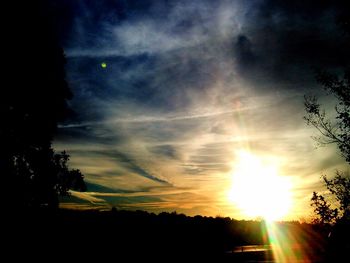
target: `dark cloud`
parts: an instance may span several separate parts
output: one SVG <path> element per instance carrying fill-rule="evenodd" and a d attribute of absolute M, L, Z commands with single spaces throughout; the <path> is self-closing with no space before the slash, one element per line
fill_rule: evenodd
<path fill-rule="evenodd" d="M 171 145 L 159 145 L 155 146 L 149 147 L 149 151 L 157 155 L 162 157 L 166 157 L 172 159 L 178 159 L 178 154 L 175 148 Z"/>
<path fill-rule="evenodd" d="M 247 24 L 244 25 L 242 32 L 243 35 L 234 40 L 235 49 L 238 57 L 240 71 L 249 79 L 262 80 L 266 82 L 298 83 L 313 79 L 313 68 L 337 68 L 344 65 L 349 59 L 350 55 L 348 47 L 349 42 L 341 28 L 336 24 L 337 18 L 345 7 L 345 1 L 318 1 L 317 4 L 313 1 L 287 1 L 270 0 L 263 1 L 247 14 Z"/>
<path fill-rule="evenodd" d="M 80 124 L 78 123 L 76 124 L 60 125 L 55 137 L 56 141 L 74 142 L 78 143 L 79 142 L 89 141 L 91 143 L 96 143 L 108 145 L 108 143 L 110 143 L 111 138 L 105 138 L 101 136 L 96 136 L 96 133 L 93 131 L 91 126 L 84 124 Z"/>
<path fill-rule="evenodd" d="M 93 150 L 88 153 L 90 155 L 95 155 L 103 156 L 106 158 L 117 160 L 119 165 L 122 165 L 130 171 L 149 179 L 162 184 L 171 185 L 167 180 L 158 177 L 154 175 L 147 171 L 139 165 L 138 165 L 136 161 L 126 155 L 115 150 L 109 150 L 105 149 L 107 150 L 97 151 Z"/>
<path fill-rule="evenodd" d="M 124 196 L 101 196 L 102 200 L 103 199 L 110 204 L 120 208 L 126 208 L 125 205 L 129 204 L 138 204 L 138 207 L 135 209 L 143 209 L 144 206 L 147 206 L 148 203 L 158 202 L 162 202 L 162 201 L 159 197 L 147 196 L 138 196 L 134 197 Z"/>
<path fill-rule="evenodd" d="M 130 191 L 123 189 L 119 189 L 113 188 L 106 186 L 101 185 L 99 184 L 95 184 L 90 182 L 86 182 L 87 190 L 90 192 L 107 193 L 131 193 L 134 191 Z"/>
<path fill-rule="evenodd" d="M 250 40 L 244 35 L 239 35 L 236 40 L 235 42 L 234 49 L 235 53 L 238 63 L 244 66 L 245 67 L 253 67 L 256 60 L 256 57 L 252 49 L 252 44 Z"/>

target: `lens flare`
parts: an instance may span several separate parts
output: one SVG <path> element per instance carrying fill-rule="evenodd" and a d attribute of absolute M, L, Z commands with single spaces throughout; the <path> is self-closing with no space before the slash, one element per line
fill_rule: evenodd
<path fill-rule="evenodd" d="M 285 225 L 279 225 L 274 222 L 265 221 L 265 226 L 268 236 L 272 251 L 274 262 L 285 263 L 290 263 L 294 262 L 303 263 L 307 263 L 311 262 L 310 257 L 305 249 L 306 248 L 305 243 L 301 238 L 300 233 L 293 231 L 293 228 L 289 228 Z"/>

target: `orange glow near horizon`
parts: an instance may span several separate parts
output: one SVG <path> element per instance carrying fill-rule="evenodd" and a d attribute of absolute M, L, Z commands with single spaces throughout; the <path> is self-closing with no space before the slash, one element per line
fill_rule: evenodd
<path fill-rule="evenodd" d="M 261 217 L 268 221 L 281 220 L 287 215 L 292 205 L 292 186 L 291 181 L 286 177 L 278 175 L 278 164 L 275 162 L 266 162 L 261 158 L 246 151 L 240 151 L 238 154 L 238 159 L 233 171 L 232 178 L 232 185 L 228 197 L 231 202 L 239 208 L 244 216 L 252 218 Z"/>

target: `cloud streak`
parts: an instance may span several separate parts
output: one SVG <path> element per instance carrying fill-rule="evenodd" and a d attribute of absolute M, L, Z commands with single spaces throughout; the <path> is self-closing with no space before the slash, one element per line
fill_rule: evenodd
<path fill-rule="evenodd" d="M 240 215 L 225 198 L 238 150 L 246 149 L 259 156 L 271 155 L 280 160 L 281 175 L 294 177 L 297 184 L 298 215 L 307 210 L 306 196 L 319 177 L 318 173 L 331 171 L 336 165 L 343 165 L 333 150 L 315 150 L 309 137 L 314 133 L 303 122 L 303 94 L 317 89 L 311 68 L 316 65 L 336 69 L 345 49 L 341 40 L 337 42 L 339 32 L 332 21 L 340 9 L 337 2 L 310 8 L 310 0 L 297 4 L 271 0 L 240 1 L 236 0 L 204 1 L 179 1 L 126 1 L 60 1 L 70 15 L 63 24 L 69 28 L 62 37 L 67 57 L 67 80 L 75 95 L 70 104 L 75 113 L 70 119 L 60 125 L 55 144 L 57 149 L 66 149 L 71 155 L 72 165 L 82 170 L 94 190 L 82 198 L 104 199 L 105 204 L 156 211 L 180 208 L 190 214 L 199 213 L 210 215 L 225 213 L 231 216 Z M 100 63 L 107 63 L 103 69 Z"/>

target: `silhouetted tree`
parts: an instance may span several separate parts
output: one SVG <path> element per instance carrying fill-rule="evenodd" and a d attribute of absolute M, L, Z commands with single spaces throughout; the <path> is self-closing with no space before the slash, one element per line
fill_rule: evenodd
<path fill-rule="evenodd" d="M 338 103 L 335 108 L 336 112 L 336 116 L 334 121 L 331 121 L 327 116 L 325 110 L 321 109 L 316 97 L 305 97 L 305 107 L 307 114 L 304 118 L 307 122 L 307 124 L 312 125 L 321 133 L 321 137 L 314 137 L 315 140 L 322 145 L 328 145 L 326 144 L 336 143 L 346 161 L 350 163 L 350 70 L 349 68 L 345 70 L 344 77 L 340 78 L 334 74 L 323 71 L 319 71 L 317 74 L 317 81 L 323 86 L 325 90 L 334 95 L 338 99 Z"/>
<path fill-rule="evenodd" d="M 64 195 L 69 195 L 68 189 L 69 190 L 71 189 L 77 191 L 86 191 L 86 185 L 84 181 L 84 177 L 79 169 L 75 169 L 69 170 L 67 164 L 69 160 L 69 155 L 64 151 L 60 154 L 54 154 L 54 160 L 53 160 L 55 168 L 56 169 L 55 174 L 57 174 L 57 183 L 56 188 L 57 194 L 64 196 Z"/>
<path fill-rule="evenodd" d="M 316 75 L 317 80 L 329 94 L 327 95 L 333 95 L 337 100 L 337 104 L 335 108 L 335 117 L 331 120 L 318 102 L 317 97 L 305 97 L 305 109 L 307 114 L 304 118 L 308 124 L 314 126 L 322 136 L 313 138 L 321 145 L 336 144 L 341 154 L 349 165 L 350 163 L 350 59 L 345 54 L 345 59 L 342 66 L 344 70 L 342 76 L 339 74 L 332 74 L 326 71 L 318 71 Z M 316 216 L 315 221 L 322 224 L 334 223 L 330 228 L 325 253 L 325 258 L 326 262 L 343 262 L 348 256 L 348 252 L 350 247 L 350 243 L 348 234 L 350 230 L 350 176 L 349 172 L 345 172 L 337 171 L 333 179 L 329 179 L 323 174 L 324 183 L 330 195 L 327 196 L 314 192 L 311 200 Z M 343 35 L 346 39 L 347 46 L 350 47 L 350 14 L 348 6 L 348 2 L 344 1 L 345 7 L 342 13 L 338 14 L 337 21 L 338 26 L 343 30 Z"/>
<path fill-rule="evenodd" d="M 316 192 L 313 192 L 313 195 L 311 199 L 312 203 L 310 205 L 314 207 L 314 211 L 317 216 L 314 220 L 313 219 L 314 223 L 319 223 L 323 224 L 334 223 L 338 218 L 338 209 L 336 208 L 331 208 L 331 204 L 321 195 Z"/>
<path fill-rule="evenodd" d="M 3 86 L 0 97 L 0 143 L 1 147 L 0 156 L 0 171 L 1 179 L 6 188 L 6 194 L 11 197 L 9 202 L 18 207 L 39 207 L 44 206 L 57 207 L 58 203 L 57 194 L 67 194 L 67 189 L 76 188 L 85 189 L 83 185 L 83 177 L 78 170 L 69 171 L 67 167 L 68 155 L 65 153 L 55 154 L 51 144 L 58 122 L 63 120 L 69 113 L 66 100 L 73 97 L 67 85 L 64 72 L 65 57 L 55 35 L 54 24 L 51 11 L 47 4 L 51 1 L 38 1 L 16 1 L 12 4 L 6 5 L 6 12 L 12 15 L 11 19 L 16 22 L 12 24 L 8 34 L 5 38 L 13 51 L 13 56 L 5 62 L 8 70 L 6 75 L 7 81 L 3 81 Z"/>
<path fill-rule="evenodd" d="M 338 99 L 338 103 L 335 108 L 336 112 L 336 116 L 334 122 L 327 117 L 325 110 L 322 110 L 320 105 L 316 97 L 305 97 L 305 107 L 307 114 L 304 118 L 308 124 L 313 126 L 320 132 L 321 136 L 313 138 L 321 145 L 325 145 L 333 143 L 337 144 L 341 154 L 349 164 L 350 162 L 350 76 L 350 72 L 347 68 L 342 79 L 333 74 L 325 72 L 319 72 L 317 75 L 318 82 L 322 84 L 327 91 Z M 314 191 L 311 201 L 319 221 L 325 223 L 329 223 L 333 222 L 339 218 L 339 216 L 349 218 L 350 201 L 350 178 L 348 173 L 338 171 L 334 179 L 329 180 L 325 175 L 323 178 L 326 186 L 329 191 L 335 198 L 338 203 L 338 208 L 331 208 L 331 204 L 327 201 L 325 197 Z"/>
<path fill-rule="evenodd" d="M 336 144 L 341 154 L 350 165 L 350 65 L 348 60 L 344 66 L 343 76 L 319 70 L 316 74 L 316 79 L 328 93 L 328 95 L 333 95 L 337 100 L 337 104 L 335 107 L 335 116 L 332 121 L 328 116 L 325 110 L 321 108 L 317 98 L 313 96 L 305 96 L 304 102 L 306 113 L 305 119 L 308 125 L 314 126 L 320 133 L 320 137 L 312 137 L 321 145 Z M 334 179 L 327 179 L 326 175 L 323 178 L 325 185 L 330 193 L 337 202 L 336 208 L 332 208 L 330 201 L 318 193 L 314 191 L 311 201 L 319 221 L 325 223 L 332 223 L 340 218 L 349 219 L 350 201 L 350 177 L 349 173 L 337 171 Z M 350 47 L 350 26 L 350 14 L 348 10 L 344 10 L 344 13 L 338 15 L 337 20 L 337 24 L 343 31 L 346 39 Z"/>

